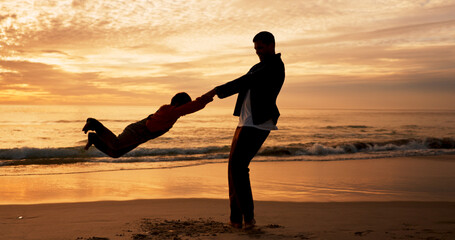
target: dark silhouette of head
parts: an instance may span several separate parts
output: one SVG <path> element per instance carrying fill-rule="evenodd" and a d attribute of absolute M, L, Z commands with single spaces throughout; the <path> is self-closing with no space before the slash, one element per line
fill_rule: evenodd
<path fill-rule="evenodd" d="M 185 104 L 192 101 L 191 97 L 185 92 L 181 92 L 179 93 L 178 93 L 172 98 L 171 103 L 172 106 L 177 106 L 177 107 Z"/>
<path fill-rule="evenodd" d="M 257 42 L 260 41 L 265 44 L 270 44 L 275 43 L 275 39 L 272 33 L 266 31 L 262 31 L 255 35 L 254 39 L 253 37 L 253 42 Z"/>
<path fill-rule="evenodd" d="M 254 39 L 253 37 L 254 47 L 261 62 L 268 58 L 275 55 L 275 39 L 272 33 L 266 31 L 262 31 L 255 35 Z"/>

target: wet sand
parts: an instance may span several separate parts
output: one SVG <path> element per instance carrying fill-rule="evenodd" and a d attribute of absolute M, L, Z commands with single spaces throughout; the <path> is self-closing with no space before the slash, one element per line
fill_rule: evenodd
<path fill-rule="evenodd" d="M 390 158 L 380 159 L 338 161 L 253 162 L 249 165 L 254 199 L 262 201 L 315 202 L 399 201 L 442 201 L 455 202 L 455 155 L 443 155 L 439 156 Z M 65 165 L 28 166 L 24 175 L 10 176 L 0 176 L 0 205 L 13 204 L 64 203 L 72 202 L 119 201 L 142 199 L 198 198 L 221 199 L 228 199 L 227 162 L 174 168 L 127 170 L 136 166 L 126 164 L 124 170 L 93 172 L 91 166 L 69 164 Z M 88 172 L 65 174 L 74 170 Z M 64 174 L 48 174 L 50 172 L 59 172 Z"/>

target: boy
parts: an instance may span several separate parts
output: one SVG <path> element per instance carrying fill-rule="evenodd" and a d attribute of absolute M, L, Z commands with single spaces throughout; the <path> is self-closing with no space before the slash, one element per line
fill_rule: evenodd
<path fill-rule="evenodd" d="M 101 151 L 111 157 L 116 158 L 120 157 L 148 140 L 156 138 L 162 135 L 171 129 L 174 124 L 180 117 L 203 109 L 211 100 L 212 102 L 216 91 L 212 90 L 191 102 L 191 97 L 185 92 L 176 94 L 172 99 L 170 105 L 163 105 L 153 114 L 142 120 L 128 125 L 120 135 L 116 136 L 108 129 L 97 120 L 93 118 L 88 118 L 85 125 L 82 130 L 86 133 L 91 130 L 96 132 L 90 132 L 88 136 L 88 141 L 85 150 L 88 150 L 92 144 Z"/>

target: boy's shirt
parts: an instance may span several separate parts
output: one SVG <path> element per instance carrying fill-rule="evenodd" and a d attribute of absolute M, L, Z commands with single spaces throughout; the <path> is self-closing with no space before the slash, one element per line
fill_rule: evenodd
<path fill-rule="evenodd" d="M 155 113 L 149 116 L 146 122 L 147 129 L 151 132 L 161 131 L 170 129 L 174 124 L 180 117 L 200 110 L 204 108 L 207 104 L 214 99 L 205 95 L 203 95 L 195 100 L 180 106 L 164 105 L 159 108 Z"/>

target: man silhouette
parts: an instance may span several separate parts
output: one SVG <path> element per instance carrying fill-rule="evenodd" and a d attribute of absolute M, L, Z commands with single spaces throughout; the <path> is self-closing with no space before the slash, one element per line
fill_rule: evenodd
<path fill-rule="evenodd" d="M 245 224 L 245 228 L 250 228 L 254 227 L 256 222 L 254 218 L 254 207 L 250 181 L 249 176 L 249 164 L 260 148 L 268 136 L 271 130 L 277 130 L 276 124 L 280 114 L 276 104 L 276 100 L 284 81 L 285 75 L 285 71 L 284 64 L 281 59 L 281 54 L 275 54 L 275 40 L 273 35 L 269 32 L 264 31 L 257 34 L 253 39 L 254 47 L 259 58 L 260 62 L 252 67 L 247 74 L 225 84 L 215 88 L 216 93 L 219 98 L 225 98 L 237 93 L 238 96 L 234 111 L 234 115 L 239 117 L 239 123 L 234 135 L 232 142 L 228 166 L 229 195 L 230 203 L 230 225 L 236 228 L 242 228 L 243 220 Z"/>

